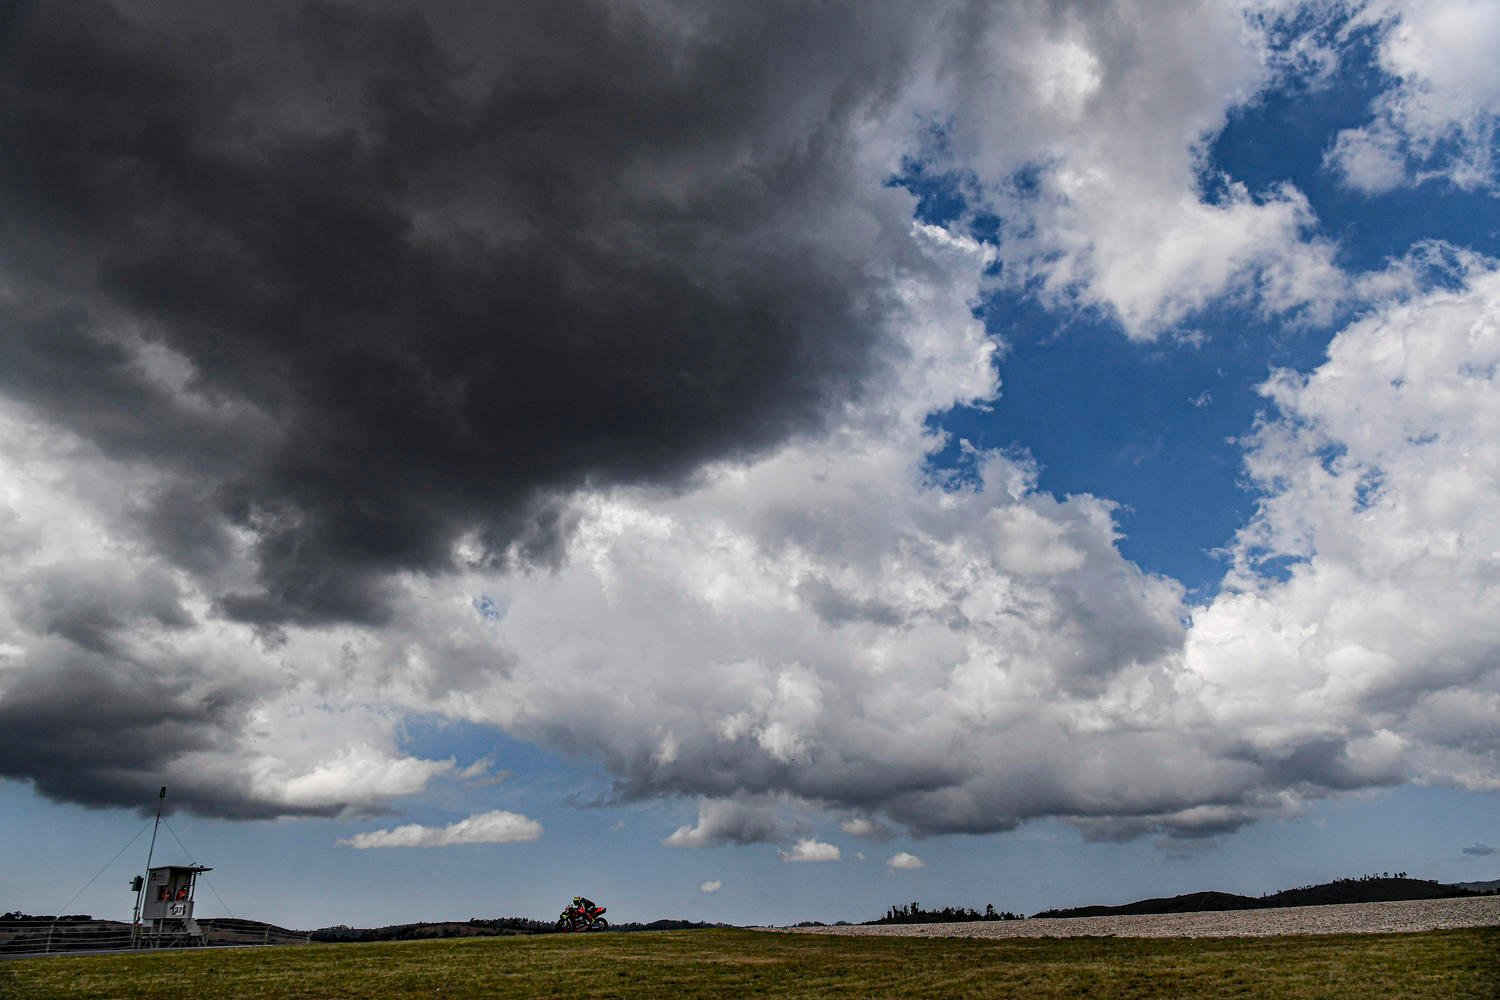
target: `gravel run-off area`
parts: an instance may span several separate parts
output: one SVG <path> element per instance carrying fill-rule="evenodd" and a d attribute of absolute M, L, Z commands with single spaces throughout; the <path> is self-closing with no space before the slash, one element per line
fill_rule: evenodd
<path fill-rule="evenodd" d="M 1292 907 L 1268 909 L 1161 914 L 915 924 L 836 926 L 800 928 L 761 928 L 783 932 L 855 935 L 1000 938 L 1013 937 L 1113 936 L 1120 937 L 1226 937 L 1316 934 L 1410 932 L 1469 927 L 1500 926 L 1500 896 Z"/>

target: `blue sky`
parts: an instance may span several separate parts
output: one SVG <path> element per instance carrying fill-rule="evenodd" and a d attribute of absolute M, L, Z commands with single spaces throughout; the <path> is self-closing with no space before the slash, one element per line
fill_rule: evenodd
<path fill-rule="evenodd" d="M 510 21 L 439 2 L 419 12 L 270 4 L 255 15 L 28 8 L 0 30 L 0 101 L 26 134 L 0 167 L 0 842 L 14 866 L 0 908 L 126 917 L 159 785 L 171 808 L 156 859 L 214 866 L 197 909 L 304 927 L 550 913 L 581 891 L 625 921 L 675 917 L 744 923 L 873 918 L 898 901 L 1027 911 L 1209 889 L 1253 893 L 1381 870 L 1447 880 L 1495 879 L 1500 806 L 1500 634 L 1495 625 L 1500 464 L 1500 175 L 1495 167 L 1500 17 L 1484 2 L 1108 4 L 1103 9 L 777 5 L 719 13 L 585 1 Z M 111 68 L 100 80 L 47 71 L 66 52 Z"/>

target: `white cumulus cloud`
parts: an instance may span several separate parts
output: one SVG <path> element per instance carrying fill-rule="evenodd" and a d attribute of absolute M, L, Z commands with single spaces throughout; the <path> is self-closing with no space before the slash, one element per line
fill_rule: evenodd
<path fill-rule="evenodd" d="M 863 816 L 856 816 L 840 821 L 840 828 L 844 833 L 854 836 L 874 840 L 881 840 L 888 839 L 895 835 L 895 831 L 885 824 Z"/>
<path fill-rule="evenodd" d="M 1394 81 L 1373 103 L 1370 123 L 1341 132 L 1325 157 L 1328 165 L 1338 170 L 1348 185 L 1371 194 L 1403 185 L 1441 179 L 1465 189 L 1494 189 L 1500 181 L 1495 154 L 1500 101 L 1500 6 L 1486 0 L 1372 0 L 1360 6 L 1355 25 L 1375 28 L 1380 34 L 1378 57 L 1381 68 Z"/>
<path fill-rule="evenodd" d="M 699 887 L 701 892 L 706 893 L 714 893 L 720 891 L 723 884 L 721 880 L 704 881 Z"/>
<path fill-rule="evenodd" d="M 1394 300 L 1334 338 L 1325 363 L 1307 375 L 1280 371 L 1263 389 L 1282 415 L 1263 424 L 1248 443 L 1247 470 L 1266 491 L 1254 520 L 1238 535 L 1234 569 L 1222 594 L 1194 614 L 1180 690 L 1195 692 L 1206 725 L 1226 734 L 1223 751 L 1257 768 L 1266 787 L 1292 788 L 1294 778 L 1332 789 L 1422 781 L 1490 791 L 1500 788 L 1500 619 L 1495 614 L 1495 581 L 1500 573 L 1500 509 L 1494 502 L 1500 463 L 1500 273 L 1469 257 L 1460 287 Z"/>
<path fill-rule="evenodd" d="M 444 847 L 464 844 L 525 842 L 539 840 L 543 831 L 541 824 L 523 815 L 502 810 L 473 815 L 443 827 L 432 827 L 409 823 L 392 829 L 362 832 L 335 842 L 339 845 L 358 849 L 412 847 Z"/>
<path fill-rule="evenodd" d="M 945 105 L 956 110 L 944 141 L 959 169 L 973 169 L 979 181 L 973 194 L 1007 223 L 998 246 L 1006 287 L 1032 289 L 1053 305 L 1097 307 L 1115 316 L 1132 339 L 1153 339 L 1221 296 L 1256 302 L 1266 313 L 1323 315 L 1344 296 L 1346 280 L 1334 261 L 1335 246 L 1316 235 L 1316 220 L 1303 194 L 1287 184 L 1259 192 L 1217 177 L 1218 195 L 1210 199 L 1203 190 L 1203 145 L 1225 125 L 1229 112 L 1272 84 L 1287 56 L 1274 51 L 1271 26 L 1283 24 L 1279 3 L 1164 4 L 1117 2 L 1093 7 L 1094 17 L 1072 12 L 1043 18 L 1025 6 L 995 6 L 966 26 L 972 35 L 945 72 Z"/>
<path fill-rule="evenodd" d="M 812 838 L 800 839 L 788 850 L 778 851 L 778 855 L 784 862 L 828 862 L 841 860 L 841 851 L 836 845 L 820 842 Z"/>
<path fill-rule="evenodd" d="M 904 851 L 898 853 L 887 860 L 886 864 L 889 869 L 896 870 L 913 870 L 926 867 L 926 862 L 914 855 Z"/>

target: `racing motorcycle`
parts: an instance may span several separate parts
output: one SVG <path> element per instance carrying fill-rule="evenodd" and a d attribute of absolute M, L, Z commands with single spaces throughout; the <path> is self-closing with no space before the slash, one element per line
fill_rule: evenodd
<path fill-rule="evenodd" d="M 608 921 L 602 916 L 607 908 L 602 906 L 576 907 L 570 904 L 562 911 L 555 928 L 561 932 L 590 931 L 603 931 L 608 929 Z"/>

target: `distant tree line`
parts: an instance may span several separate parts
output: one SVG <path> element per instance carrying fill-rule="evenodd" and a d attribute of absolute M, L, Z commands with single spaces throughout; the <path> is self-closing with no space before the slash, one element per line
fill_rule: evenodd
<path fill-rule="evenodd" d="M 1344 877 L 1335 879 L 1330 882 L 1317 885 L 1308 885 L 1301 886 L 1294 889 L 1280 890 L 1280 892 L 1288 892 L 1301 891 L 1333 885 L 1345 885 L 1392 879 L 1407 879 L 1409 874 L 1403 871 L 1394 873 L 1388 872 L 1367 874 L 1356 877 Z M 1271 894 L 1262 892 L 1263 897 Z"/>
<path fill-rule="evenodd" d="M 502 918 L 473 918 L 468 921 L 422 922 L 371 928 L 357 928 L 346 925 L 337 925 L 318 929 L 311 934 L 311 940 L 319 942 L 361 942 L 529 934 L 551 932 L 554 928 L 554 924 L 523 917 Z"/>
<path fill-rule="evenodd" d="M 971 908 L 953 907 L 926 911 L 915 901 L 908 905 L 892 905 L 883 917 L 865 923 L 874 925 L 1016 920 L 1026 919 L 1023 915 L 1005 911 L 996 911 L 993 904 L 987 904 L 983 914 Z"/>
<path fill-rule="evenodd" d="M 467 921 L 446 921 L 412 923 L 373 928 L 359 928 L 343 925 L 320 928 L 310 934 L 313 941 L 335 943 L 537 934 L 556 933 L 556 922 L 520 917 L 502 918 L 474 918 Z M 678 930 L 728 927 L 733 925 L 698 921 L 662 919 L 648 923 L 630 922 L 610 925 L 612 931 Z"/>

